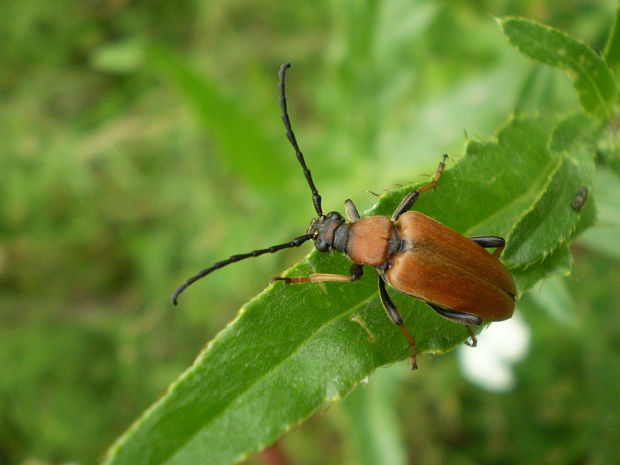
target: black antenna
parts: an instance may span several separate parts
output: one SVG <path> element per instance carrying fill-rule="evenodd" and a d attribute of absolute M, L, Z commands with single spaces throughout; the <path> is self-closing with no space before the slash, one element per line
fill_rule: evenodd
<path fill-rule="evenodd" d="M 285 78 L 286 70 L 291 66 L 290 63 L 286 63 L 281 66 L 279 73 L 279 86 L 280 96 L 279 101 L 282 113 L 281 117 L 285 127 L 287 137 L 294 149 L 298 160 L 302 167 L 305 176 L 311 190 L 314 207 L 319 217 L 323 215 L 321 205 L 321 198 L 313 182 L 310 170 L 308 168 L 305 162 L 304 157 L 299 147 L 291 125 L 288 113 L 285 92 Z"/>
<path fill-rule="evenodd" d="M 255 257 L 268 253 L 273 253 L 283 249 L 297 247 L 309 240 L 313 238 L 313 234 L 307 234 L 296 238 L 289 242 L 284 244 L 275 245 L 265 249 L 261 249 L 243 254 L 234 255 L 225 260 L 216 263 L 186 280 L 183 284 L 176 289 L 171 298 L 172 303 L 176 306 L 178 297 L 185 289 L 198 280 L 214 271 L 226 266 L 232 263 L 243 260 L 248 258 Z"/>

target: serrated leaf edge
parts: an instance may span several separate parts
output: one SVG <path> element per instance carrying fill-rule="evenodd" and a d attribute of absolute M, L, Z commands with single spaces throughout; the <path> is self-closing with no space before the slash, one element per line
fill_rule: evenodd
<path fill-rule="evenodd" d="M 535 61 L 551 67 L 555 67 L 539 60 L 523 50 L 521 46 L 513 41 L 510 35 L 505 32 L 504 23 L 511 20 L 526 22 L 558 34 L 571 41 L 583 47 L 596 58 L 599 59 L 601 64 L 611 77 L 614 84 L 615 92 L 615 96 L 619 92 L 615 83 L 614 74 L 606 62 L 604 58 L 600 55 L 586 43 L 581 40 L 574 37 L 561 30 L 545 24 L 522 17 L 512 16 L 508 16 L 500 18 L 496 18 L 509 42 L 524 55 Z M 565 57 L 572 62 L 577 64 L 582 71 L 582 75 L 586 76 L 588 80 L 594 88 L 608 120 L 613 117 L 613 107 L 608 106 L 600 91 L 599 87 L 589 74 L 591 73 L 585 71 L 581 64 L 568 56 Z M 569 75 L 570 79 L 574 82 L 573 69 L 562 67 L 556 67 Z M 584 106 L 585 111 L 589 113 L 592 112 Z M 581 102 L 581 93 L 577 91 L 580 100 Z"/>
<path fill-rule="evenodd" d="M 509 243 L 512 236 L 516 229 L 521 223 L 525 217 L 535 210 L 545 195 L 550 185 L 553 181 L 555 176 L 562 165 L 563 157 L 558 157 L 554 160 L 553 154 L 550 158 L 551 165 L 555 160 L 555 166 L 551 166 L 551 170 L 550 170 L 546 181 L 529 207 L 523 211 L 519 218 L 514 223 L 512 227 L 506 236 L 506 243 Z M 542 260 L 560 246 L 563 241 L 561 241 L 557 246 L 543 254 L 541 257 L 525 263 L 520 263 L 509 268 L 511 270 L 521 268 L 525 269 L 535 263 L 537 263 Z"/>
<path fill-rule="evenodd" d="M 164 391 L 157 400 L 140 415 L 130 426 L 126 431 L 107 451 L 103 463 L 109 463 L 113 458 L 117 451 L 140 425 L 144 421 L 174 392 L 182 382 L 200 368 L 199 366 L 208 353 L 219 341 L 231 327 L 235 326 L 251 304 L 260 299 L 278 283 L 272 283 L 263 291 L 251 299 L 241 307 L 235 318 L 228 323 L 215 337 L 208 342 L 206 346 L 198 355 L 190 366 L 171 384 Z M 375 292 L 348 309 L 326 320 L 314 331 L 283 358 L 242 389 L 218 412 L 202 425 L 207 425 L 217 419 L 233 403 L 258 382 L 278 367 L 297 354 L 314 335 L 337 320 L 353 312 L 359 307 L 377 297 Z M 323 396 L 323 403 L 332 403 L 342 398 L 359 384 L 359 381 L 353 383 L 348 391 L 334 396 Z M 239 460 L 261 450 L 265 446 L 270 444 L 271 438 L 255 450 L 238 457 Z M 305 417 L 296 423 L 288 425 L 276 437 L 287 431 L 292 427 L 304 421 Z M 200 428 L 182 444 L 187 443 L 204 428 Z M 381 366 L 377 366 L 365 376 L 369 376 Z M 290 267 L 287 272 L 295 268 L 300 264 L 296 264 Z M 171 454 L 165 461 L 171 460 L 175 454 Z M 306 257 L 307 260 L 314 251 L 311 251 Z M 429 353 L 423 350 L 420 354 Z M 177 452 L 183 448 L 179 447 Z"/>

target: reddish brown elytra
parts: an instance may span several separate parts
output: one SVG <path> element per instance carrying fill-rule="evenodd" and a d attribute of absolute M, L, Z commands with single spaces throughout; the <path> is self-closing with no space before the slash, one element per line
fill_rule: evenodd
<path fill-rule="evenodd" d="M 516 289 L 512 276 L 498 259 L 505 245 L 505 239 L 495 236 L 465 237 L 422 213 L 409 211 L 421 193 L 436 186 L 443 171 L 447 155 L 443 156 L 433 180 L 405 196 L 390 218 L 383 216 L 361 217 L 351 199 L 344 202 L 348 221 L 338 212 L 322 213 L 321 200 L 292 129 L 288 114 L 285 93 L 285 74 L 290 65 L 283 64 L 279 74 L 280 103 L 286 134 L 296 154 L 312 193 L 313 204 L 318 216 L 311 221 L 305 234 L 287 243 L 232 256 L 205 269 L 189 279 L 173 293 L 172 302 L 176 305 L 179 294 L 197 280 L 220 268 L 244 259 L 299 246 L 311 239 L 319 252 L 340 251 L 353 261 L 349 275 L 318 273 L 303 277 L 277 277 L 272 279 L 289 284 L 330 281 L 335 282 L 352 282 L 361 278 L 364 265 L 373 267 L 377 273 L 380 299 L 389 318 L 401 331 L 409 345 L 411 369 L 417 369 L 415 343 L 387 292 L 385 283 L 402 293 L 424 301 L 443 317 L 465 325 L 471 338 L 471 347 L 477 344 L 471 327 L 487 322 L 502 321 L 510 318 L 514 312 Z M 484 248 L 495 248 L 492 255 Z"/>

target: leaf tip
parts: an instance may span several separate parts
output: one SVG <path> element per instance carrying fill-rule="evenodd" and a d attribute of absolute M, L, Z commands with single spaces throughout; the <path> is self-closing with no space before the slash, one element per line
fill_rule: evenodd
<path fill-rule="evenodd" d="M 494 17 L 498 24 L 504 29 L 507 24 L 517 19 L 516 17 L 508 16 L 503 16 L 499 17 Z"/>

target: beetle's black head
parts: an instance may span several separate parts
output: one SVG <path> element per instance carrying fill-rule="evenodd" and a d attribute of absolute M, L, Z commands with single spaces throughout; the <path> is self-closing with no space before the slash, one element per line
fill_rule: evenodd
<path fill-rule="evenodd" d="M 342 215 L 335 211 L 313 219 L 310 223 L 306 231 L 307 234 L 312 234 L 316 249 L 322 252 L 328 252 L 333 248 L 339 249 L 334 242 L 336 237 L 336 230 L 346 222 Z"/>

